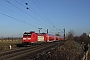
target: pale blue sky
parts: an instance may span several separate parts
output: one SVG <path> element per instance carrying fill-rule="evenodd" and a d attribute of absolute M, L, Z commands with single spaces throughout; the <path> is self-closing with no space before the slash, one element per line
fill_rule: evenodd
<path fill-rule="evenodd" d="M 84 32 L 88 34 L 90 31 L 90 26 L 89 28 L 90 24 L 90 0 L 0 0 L 0 28 L 1 26 L 0 31 L 0 37 L 7 37 L 22 36 L 22 34 L 26 31 L 34 31 L 38 32 L 38 29 L 39 27 L 44 28 L 40 31 L 42 32 L 46 32 L 46 29 L 49 29 L 49 33 L 55 34 L 54 33 L 60 32 L 61 29 L 63 32 L 63 28 L 65 28 L 67 33 L 68 31 L 73 30 L 75 31 L 75 35 L 80 35 Z M 24 3 L 28 3 L 28 5 L 27 5 Z M 25 9 L 28 7 L 30 9 Z M 61 34 L 63 34 L 62 32 Z"/>

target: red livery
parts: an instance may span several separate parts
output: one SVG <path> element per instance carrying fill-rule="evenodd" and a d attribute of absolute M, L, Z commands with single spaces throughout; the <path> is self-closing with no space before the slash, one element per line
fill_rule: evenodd
<path fill-rule="evenodd" d="M 23 38 L 22 43 L 27 44 L 29 44 L 41 42 L 50 42 L 55 41 L 62 40 L 64 39 L 59 36 L 52 35 L 44 33 L 36 33 L 32 31 L 33 32 L 26 32 L 23 34 Z"/>

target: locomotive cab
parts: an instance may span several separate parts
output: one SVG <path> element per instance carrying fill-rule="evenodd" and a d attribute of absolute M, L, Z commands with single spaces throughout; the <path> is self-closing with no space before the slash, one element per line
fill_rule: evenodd
<path fill-rule="evenodd" d="M 22 43 L 25 45 L 31 44 L 29 43 L 32 41 L 31 36 L 32 38 L 32 34 L 36 33 L 32 31 L 33 32 L 25 32 L 23 35 Z"/>
<path fill-rule="evenodd" d="M 32 31 L 30 32 L 26 32 L 23 34 L 23 38 L 22 42 L 24 45 L 28 45 L 41 42 L 44 42 L 45 38 L 44 40 L 45 36 L 45 32 L 44 34 L 40 33 L 36 33 Z"/>

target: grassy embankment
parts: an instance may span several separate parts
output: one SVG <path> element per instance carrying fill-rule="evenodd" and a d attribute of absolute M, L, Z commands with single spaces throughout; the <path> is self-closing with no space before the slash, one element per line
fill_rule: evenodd
<path fill-rule="evenodd" d="M 55 57 L 59 59 L 57 60 L 81 60 L 83 55 L 83 50 L 81 45 L 73 40 L 74 41 L 66 41 L 63 46 L 61 46 L 57 49 L 59 50 L 55 52 L 55 55 L 58 57 Z"/>

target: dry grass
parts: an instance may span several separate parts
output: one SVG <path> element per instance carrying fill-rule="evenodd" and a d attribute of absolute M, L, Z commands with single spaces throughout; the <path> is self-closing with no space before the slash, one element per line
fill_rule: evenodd
<path fill-rule="evenodd" d="M 77 42 L 68 40 L 69 41 L 67 41 L 63 44 L 65 45 L 59 46 L 55 49 L 51 51 L 48 51 L 51 53 L 47 53 L 40 56 L 37 60 L 81 60 L 83 56 L 83 53 L 82 46 L 79 44 Z"/>
<path fill-rule="evenodd" d="M 87 60 L 90 60 L 90 44 L 89 46 L 89 51 L 88 49 L 89 52 L 88 53 Z"/>
<path fill-rule="evenodd" d="M 81 60 L 82 56 L 83 53 L 82 48 L 80 45 L 75 42 L 69 41 L 68 41 L 64 43 L 64 45 L 59 47 L 57 52 L 56 50 L 55 52 L 55 54 L 57 57 L 56 56 L 57 60 Z M 74 45 L 74 43 L 75 43 L 75 44 Z"/>
<path fill-rule="evenodd" d="M 0 40 L 0 51 L 7 50 L 9 49 L 9 45 L 13 46 L 12 47 L 12 48 L 16 48 L 16 44 L 21 44 L 23 42 L 20 40 Z"/>

